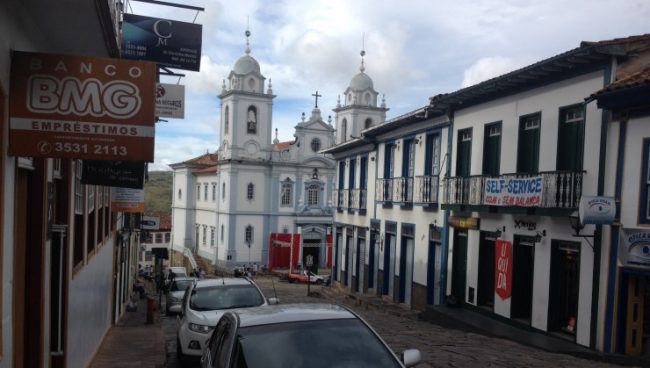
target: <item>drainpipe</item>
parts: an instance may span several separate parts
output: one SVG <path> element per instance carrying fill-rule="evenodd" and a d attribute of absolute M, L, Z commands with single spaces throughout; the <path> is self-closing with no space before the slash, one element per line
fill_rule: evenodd
<path fill-rule="evenodd" d="M 449 239 L 448 219 L 450 211 L 446 208 L 443 212 L 443 219 L 442 236 L 441 256 L 440 300 L 440 304 L 445 306 L 446 302 L 447 281 L 448 265 Z M 447 148 L 447 157 L 445 178 L 449 178 L 451 174 L 451 165 L 453 134 L 453 119 L 454 121 L 453 111 L 449 110 L 448 116 L 449 116 Z"/>

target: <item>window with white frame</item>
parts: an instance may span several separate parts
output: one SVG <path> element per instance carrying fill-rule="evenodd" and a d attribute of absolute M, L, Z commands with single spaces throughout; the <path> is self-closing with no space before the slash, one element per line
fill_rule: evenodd
<path fill-rule="evenodd" d="M 224 183 L 222 183 L 222 200 L 225 200 L 226 184 Z"/>
<path fill-rule="evenodd" d="M 95 186 L 93 185 L 86 185 L 86 189 L 88 198 L 88 213 L 92 213 L 94 211 L 95 207 Z"/>
<path fill-rule="evenodd" d="M 320 198 L 320 185 L 316 183 L 312 183 L 314 184 L 308 184 L 307 187 L 307 206 L 318 206 L 320 202 L 319 200 Z"/>
<path fill-rule="evenodd" d="M 207 225 L 203 225 L 202 228 L 202 236 L 203 234 L 202 243 L 204 245 L 206 245 L 207 241 Z"/>
<path fill-rule="evenodd" d="M 208 183 L 204 183 L 204 201 L 208 201 Z"/>
<path fill-rule="evenodd" d="M 247 186 L 247 199 L 250 200 L 254 199 L 254 185 L 253 183 L 249 183 Z"/>
<path fill-rule="evenodd" d="M 200 182 L 197 186 L 197 201 L 201 200 L 200 199 L 201 186 Z"/>
<path fill-rule="evenodd" d="M 281 206 L 285 207 L 289 207 L 292 206 L 292 200 L 293 194 L 292 192 L 293 188 L 293 184 L 290 179 L 287 178 L 282 184 L 281 189 Z"/>
<path fill-rule="evenodd" d="M 216 183 L 212 183 L 212 201 L 216 201 Z"/>
<path fill-rule="evenodd" d="M 213 247 L 215 246 L 215 234 L 216 230 L 214 226 L 211 226 L 210 229 L 210 246 Z"/>
<path fill-rule="evenodd" d="M 220 230 L 220 240 L 223 244 L 224 238 L 224 226 L 222 223 Z"/>

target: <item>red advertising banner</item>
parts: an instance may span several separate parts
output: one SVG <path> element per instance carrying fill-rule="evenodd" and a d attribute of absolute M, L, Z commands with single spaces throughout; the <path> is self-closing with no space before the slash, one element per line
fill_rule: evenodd
<path fill-rule="evenodd" d="M 512 242 L 501 240 L 496 240 L 495 255 L 495 292 L 504 300 L 511 297 L 512 291 Z"/>
<path fill-rule="evenodd" d="M 16 156 L 69 158 L 103 160 L 145 161 L 152 162 L 154 158 L 154 112 L 156 68 L 154 63 L 82 56 L 19 52 L 14 52 L 11 65 L 9 154 Z"/>

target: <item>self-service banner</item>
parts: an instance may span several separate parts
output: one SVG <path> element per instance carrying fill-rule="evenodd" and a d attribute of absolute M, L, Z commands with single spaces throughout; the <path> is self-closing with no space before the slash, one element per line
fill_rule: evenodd
<path fill-rule="evenodd" d="M 22 52 L 17 51 L 12 55 L 10 98 L 9 154 L 16 156 L 69 158 L 99 160 L 154 161 L 154 108 L 156 77 L 156 67 L 153 63 L 81 56 Z"/>
<path fill-rule="evenodd" d="M 543 180 L 541 176 L 535 176 L 524 178 L 487 178 L 485 183 L 484 198 L 484 204 L 494 206 L 514 206 L 525 207 L 538 206 L 541 204 L 543 192 Z"/>
<path fill-rule="evenodd" d="M 501 240 L 496 240 L 495 253 L 495 293 L 504 300 L 511 297 L 512 291 L 512 242 Z"/>

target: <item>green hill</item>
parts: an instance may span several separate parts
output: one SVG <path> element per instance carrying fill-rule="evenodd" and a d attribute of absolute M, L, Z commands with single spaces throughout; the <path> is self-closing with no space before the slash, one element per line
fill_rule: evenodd
<path fill-rule="evenodd" d="M 172 171 L 150 171 L 148 174 L 148 180 L 145 184 L 145 212 L 160 212 L 171 213 L 172 193 L 173 186 Z"/>

